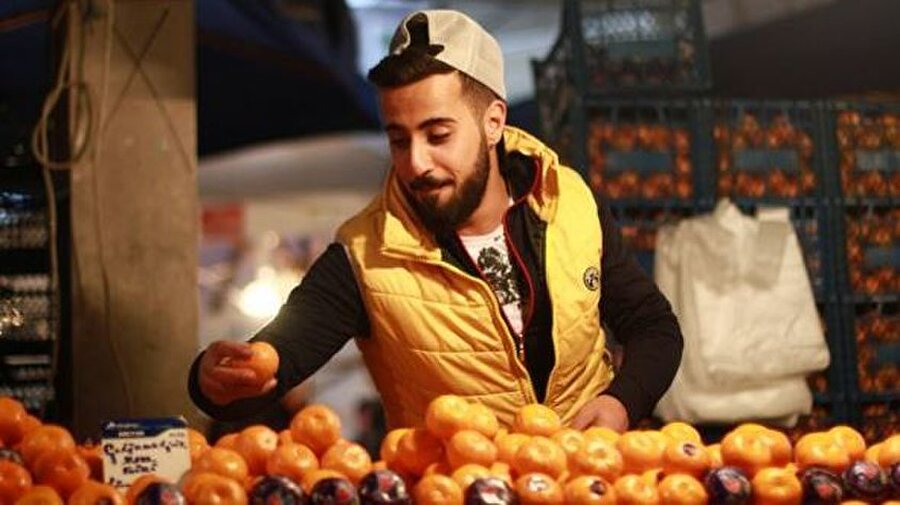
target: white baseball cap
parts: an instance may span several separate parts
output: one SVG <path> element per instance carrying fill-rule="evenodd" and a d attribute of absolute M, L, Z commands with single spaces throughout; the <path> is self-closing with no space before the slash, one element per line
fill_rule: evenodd
<path fill-rule="evenodd" d="M 389 49 L 390 55 L 398 55 L 411 48 L 423 49 L 434 58 L 464 73 L 489 88 L 501 98 L 506 100 L 502 51 L 496 39 L 481 26 L 463 13 L 453 10 L 420 10 L 407 15 L 400 23 L 390 43 Z"/>

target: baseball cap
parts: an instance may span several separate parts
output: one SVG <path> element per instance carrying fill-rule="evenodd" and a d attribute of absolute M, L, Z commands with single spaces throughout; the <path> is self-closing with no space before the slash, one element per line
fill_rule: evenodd
<path fill-rule="evenodd" d="M 390 43 L 389 49 L 390 55 L 397 55 L 411 49 L 424 50 L 434 58 L 466 74 L 490 89 L 503 99 L 506 100 L 502 51 L 496 39 L 469 17 L 459 11 L 451 10 L 420 10 L 407 15 L 400 23 Z"/>

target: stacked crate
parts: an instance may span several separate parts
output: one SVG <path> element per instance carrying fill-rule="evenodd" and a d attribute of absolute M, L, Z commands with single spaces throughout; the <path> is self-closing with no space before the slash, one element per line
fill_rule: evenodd
<path fill-rule="evenodd" d="M 545 60 L 533 63 L 537 98 L 543 137 L 557 149 L 562 159 L 581 172 L 599 197 L 610 205 L 641 264 L 651 272 L 658 226 L 711 210 L 719 198 L 729 196 L 745 213 L 771 205 L 788 206 L 802 248 L 832 358 L 829 369 L 808 379 L 816 397 L 813 415 L 801 421 L 797 431 L 826 427 L 851 420 L 854 394 L 847 381 L 849 353 L 843 328 L 846 304 L 839 295 L 834 239 L 838 201 L 829 148 L 826 105 L 822 102 L 713 99 L 703 95 L 710 87 L 708 53 L 699 0 L 564 0 L 562 32 Z"/>
<path fill-rule="evenodd" d="M 829 156 L 834 175 L 834 183 L 837 206 L 835 222 L 835 247 L 839 260 L 838 294 L 842 305 L 846 352 L 849 358 L 846 372 L 852 421 L 870 442 L 891 435 L 900 424 L 900 306 L 900 204 L 900 104 L 883 104 L 834 102 L 827 105 L 826 125 L 829 135 Z"/>

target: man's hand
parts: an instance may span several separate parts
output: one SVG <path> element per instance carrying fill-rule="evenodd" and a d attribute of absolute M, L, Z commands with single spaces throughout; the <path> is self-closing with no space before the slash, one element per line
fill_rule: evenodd
<path fill-rule="evenodd" d="M 620 433 L 625 432 L 628 428 L 628 414 L 626 409 L 622 403 L 615 397 L 608 395 L 600 395 L 585 404 L 572 421 L 571 427 L 578 430 L 583 430 L 595 426 L 603 426 Z"/>
<path fill-rule="evenodd" d="M 202 394 L 213 403 L 220 406 L 230 403 L 236 400 L 264 395 L 273 389 L 277 383 L 277 379 L 273 378 L 267 382 L 260 384 L 254 371 L 248 368 L 233 367 L 229 364 L 233 361 L 248 360 L 253 354 L 250 345 L 243 342 L 222 341 L 215 341 L 208 347 L 200 362 L 198 375 L 198 383 Z"/>

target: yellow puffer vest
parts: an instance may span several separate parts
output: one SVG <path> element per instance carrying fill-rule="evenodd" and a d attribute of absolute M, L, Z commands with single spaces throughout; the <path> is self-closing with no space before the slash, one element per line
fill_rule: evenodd
<path fill-rule="evenodd" d="M 428 403 L 439 394 L 455 394 L 484 404 L 496 412 L 502 424 L 509 425 L 518 407 L 537 401 L 528 373 L 516 354 L 514 338 L 503 319 L 500 308 L 489 284 L 441 260 L 442 252 L 429 234 L 418 226 L 394 178 L 390 176 L 382 193 L 361 212 L 338 229 L 337 240 L 346 246 L 367 308 L 371 329 L 370 337 L 356 340 L 383 401 L 390 427 L 421 425 Z M 599 322 L 601 232 L 595 200 L 577 172 L 558 164 L 557 155 L 529 134 L 508 126 L 504 135 L 507 152 L 518 151 L 541 162 L 539 181 L 526 201 L 547 225 L 545 243 L 546 278 L 553 311 L 553 338 L 556 362 L 549 378 L 545 404 L 554 410 L 568 423 L 585 403 L 606 388 L 613 376 L 605 355 L 605 337 Z"/>

